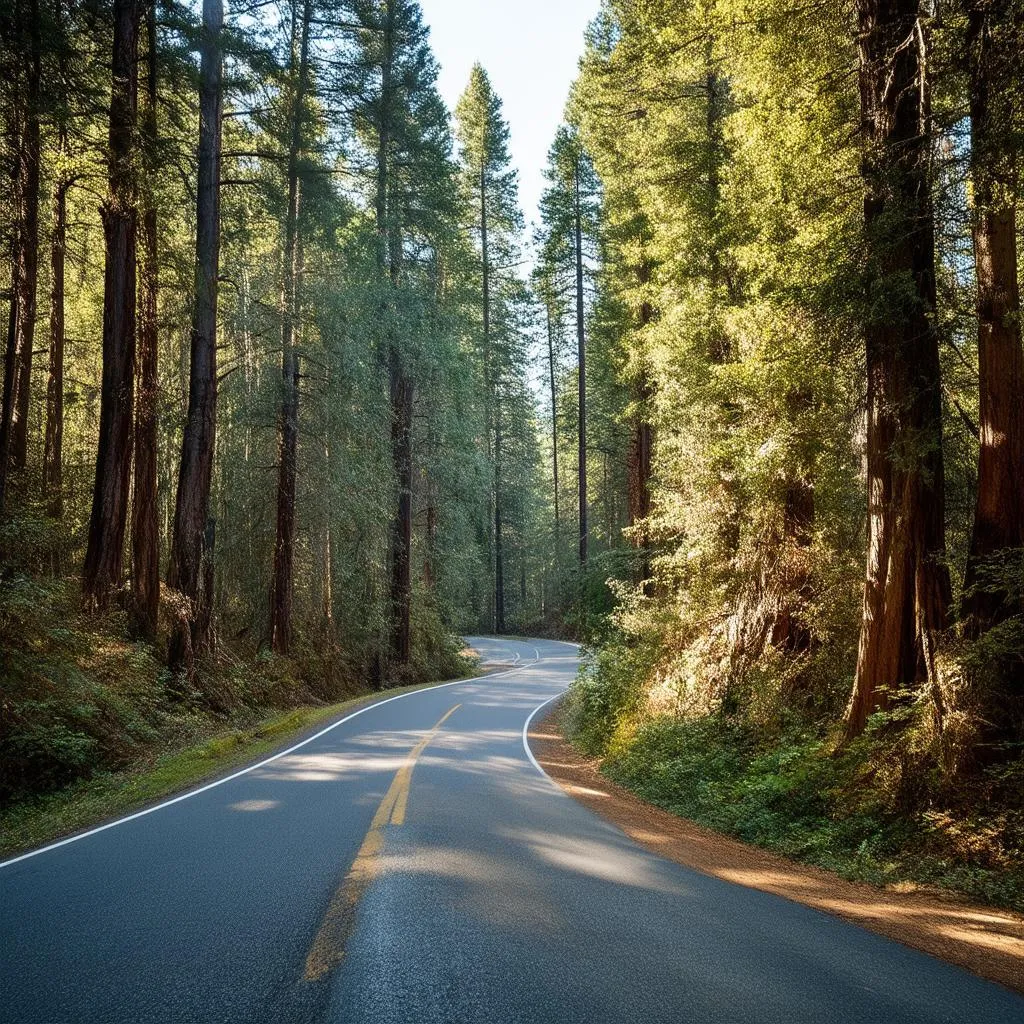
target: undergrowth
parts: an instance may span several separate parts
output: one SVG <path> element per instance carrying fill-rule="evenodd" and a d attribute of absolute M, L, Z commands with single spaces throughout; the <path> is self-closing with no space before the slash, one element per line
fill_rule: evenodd
<path fill-rule="evenodd" d="M 348 659 L 338 644 L 299 643 L 293 658 L 280 658 L 258 648 L 218 646 L 217 654 L 200 663 L 191 681 L 172 677 L 162 662 L 166 635 L 151 644 L 132 640 L 121 612 L 100 616 L 81 613 L 77 583 L 10 569 L 0 577 L 0 808 L 8 808 L 118 773 L 152 769 L 160 757 L 208 742 L 229 745 L 266 737 L 267 719 L 283 722 L 280 729 L 298 728 L 303 724 L 288 717 L 297 708 L 321 708 L 368 691 L 372 672 Z M 458 642 L 433 629 L 434 638 L 403 683 L 415 684 L 467 674 L 472 665 L 460 655 Z M 262 723 L 263 732 L 256 738 L 249 733 Z"/>
<path fill-rule="evenodd" d="M 739 839 L 836 872 L 845 877 L 885 886 L 922 886 L 942 888 L 991 905 L 1024 910 L 1024 764 L 1020 759 L 962 778 L 948 779 L 926 744 L 921 743 L 917 708 L 900 711 L 903 721 L 877 714 L 866 734 L 854 744 L 840 745 L 835 728 L 794 714 L 779 714 L 772 723 L 756 722 L 721 711 L 686 714 L 651 706 L 652 673 L 659 656 L 653 644 L 611 643 L 585 666 L 571 694 L 566 721 L 571 739 L 588 754 L 602 756 L 602 772 L 652 804 Z"/>

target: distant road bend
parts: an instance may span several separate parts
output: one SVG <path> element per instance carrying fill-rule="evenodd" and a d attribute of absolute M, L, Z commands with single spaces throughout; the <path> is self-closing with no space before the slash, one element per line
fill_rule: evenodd
<path fill-rule="evenodd" d="M 575 1024 L 769 1024 L 931 1024 L 1024 1024 L 1024 1000 L 965 972 L 812 909 L 697 874 L 648 852 L 558 790 L 534 765 L 524 742 L 529 716 L 568 687 L 577 669 L 576 648 L 555 642 L 470 638 L 488 661 L 513 666 L 493 675 L 382 700 L 268 762 L 142 815 L 0 866 L 0 1020 L 5 1024 L 235 1024 L 331 1022 L 342 1024 Z"/>

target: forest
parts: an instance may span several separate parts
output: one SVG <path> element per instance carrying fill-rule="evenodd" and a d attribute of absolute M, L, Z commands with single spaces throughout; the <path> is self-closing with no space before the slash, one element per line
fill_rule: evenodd
<path fill-rule="evenodd" d="M 514 634 L 579 639 L 589 653 L 562 715 L 569 738 L 645 799 L 740 837 L 869 881 L 937 884 L 992 903 L 1024 906 L 1024 351 L 1021 336 L 1017 199 L 1024 132 L 1024 7 L 1019 0 L 602 0 L 551 150 L 538 223 L 525 223 L 501 99 L 478 64 L 454 112 L 441 99 L 427 24 L 416 0 L 202 0 L 3 0 L 0 90 L 6 188 L 0 198 L 7 316 L 0 454 L 0 802 L 21 812 L 210 737 L 268 736 L 300 708 L 325 707 L 366 690 L 421 684 L 466 673 L 460 633 Z"/>

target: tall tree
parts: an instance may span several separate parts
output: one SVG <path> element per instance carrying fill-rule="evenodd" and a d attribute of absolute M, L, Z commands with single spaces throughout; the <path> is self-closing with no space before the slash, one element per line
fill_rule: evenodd
<path fill-rule="evenodd" d="M 562 301 L 563 315 L 569 317 L 574 327 L 577 354 L 578 556 L 581 565 L 587 562 L 589 542 L 587 479 L 587 381 L 586 350 L 587 286 L 591 273 L 589 265 L 588 244 L 593 248 L 599 233 L 599 185 L 590 159 L 585 151 L 577 127 L 561 126 L 550 149 L 545 175 L 548 183 L 541 201 L 542 226 L 539 236 L 543 273 L 552 283 L 555 293 Z"/>
<path fill-rule="evenodd" d="M 300 370 L 298 348 L 302 247 L 300 235 L 300 220 L 302 200 L 302 163 L 306 141 L 304 129 L 307 95 L 310 88 L 310 32 L 313 14 L 312 0 L 295 1 L 292 9 L 291 54 L 288 89 L 290 101 L 287 155 L 287 203 L 284 230 L 283 277 L 281 296 L 281 337 L 282 341 L 281 396 L 278 425 L 279 433 L 276 541 L 274 551 L 270 604 L 270 633 L 272 650 L 286 654 L 291 646 L 293 625 L 294 555 L 296 520 L 296 482 L 298 453 L 299 379 Z"/>
<path fill-rule="evenodd" d="M 121 581 L 131 465 L 136 329 L 136 263 L 137 189 L 135 167 L 137 152 L 138 33 L 140 14 L 139 0 L 114 0 L 112 79 L 108 143 L 109 191 L 101 209 L 106 248 L 103 317 L 101 408 L 94 491 L 83 575 L 83 591 L 87 607 L 103 610 Z"/>
<path fill-rule="evenodd" d="M 132 508 L 132 531 L 131 615 L 136 633 L 151 640 L 156 634 L 160 592 L 159 532 L 157 499 L 158 393 L 158 257 L 157 214 L 154 182 L 159 164 L 157 155 L 158 137 L 157 105 L 158 101 L 157 45 L 155 0 L 149 0 L 146 7 L 147 69 L 141 148 L 145 158 L 146 182 L 142 192 L 145 201 L 141 219 L 142 235 L 142 254 L 140 270 L 141 295 L 136 357 L 137 367 Z"/>
<path fill-rule="evenodd" d="M 891 707 L 897 690 L 927 680 L 940 701 L 935 645 L 947 619 L 951 586 L 945 561 L 944 480 L 939 352 L 934 317 L 936 289 L 930 158 L 931 132 L 928 71 L 930 42 L 926 13 L 917 0 L 858 0 L 857 11 L 863 134 L 868 303 L 865 327 L 867 363 L 867 453 L 869 542 L 860 644 L 855 681 L 846 719 L 847 735 L 859 735 L 873 712 Z"/>
<path fill-rule="evenodd" d="M 33 340 L 35 327 L 38 249 L 38 209 L 39 205 L 42 30 L 38 0 L 24 0 L 12 6 L 4 37 L 17 41 L 13 51 L 15 58 L 5 69 L 13 84 L 9 131 L 9 141 L 14 160 L 12 193 L 14 217 L 11 227 L 11 281 L 8 332 L 5 355 L 3 400 L 0 409 L 0 509 L 4 503 L 9 469 L 25 468 Z"/>
<path fill-rule="evenodd" d="M 507 349 L 509 326 L 507 322 L 509 312 L 500 291 L 504 284 L 497 279 L 496 267 L 508 267 L 515 262 L 516 234 L 521 228 L 516 176 L 508 152 L 509 130 L 503 116 L 501 101 L 493 89 L 486 71 L 478 64 L 472 69 L 470 80 L 456 108 L 465 190 L 475 211 L 480 246 L 481 359 L 483 374 L 487 447 L 491 453 L 494 476 L 492 497 L 493 627 L 498 633 L 505 629 L 503 502 L 501 413 L 499 395 L 502 385 L 502 367 L 507 360 L 501 349 Z"/>
<path fill-rule="evenodd" d="M 967 5 L 967 59 L 970 96 L 973 233 L 977 287 L 980 446 L 976 506 L 965 583 L 964 613 L 969 635 L 975 637 L 1022 610 L 1017 597 L 983 580 L 985 560 L 1024 546 L 1024 351 L 1021 336 L 1021 311 L 1016 224 L 1019 181 L 1022 102 L 1021 48 L 1024 43 L 1024 10 L 1013 0 L 972 0 Z M 1019 739 L 1024 733 L 1024 661 L 1011 655 L 1003 664 L 1004 692 L 992 696 L 983 712 L 988 740 Z"/>
<path fill-rule="evenodd" d="M 168 585 L 180 591 L 192 605 L 187 620 L 177 619 L 170 638 L 169 661 L 172 668 L 189 668 L 191 656 L 207 647 L 213 596 L 206 584 L 210 575 L 206 567 L 213 555 L 207 546 L 210 495 L 216 436 L 218 290 L 221 228 L 220 217 L 221 142 L 223 101 L 221 36 L 223 23 L 223 0 L 204 0 L 201 61 L 196 228 L 195 302 L 192 319 L 188 412 L 182 444 L 168 580 Z"/>
<path fill-rule="evenodd" d="M 65 285 L 67 253 L 67 207 L 68 193 L 76 179 L 70 168 L 69 114 L 71 91 L 68 62 L 69 41 L 66 35 L 68 24 L 63 0 L 56 0 L 54 26 L 58 48 L 55 115 L 57 146 L 54 162 L 56 172 L 53 187 L 53 220 L 51 232 L 51 250 L 50 339 L 48 368 L 42 489 L 50 513 L 58 518 L 63 514 L 63 471 L 65 330 Z"/>
<path fill-rule="evenodd" d="M 27 456 L 31 377 L 37 302 L 41 136 L 42 19 L 38 0 L 29 0 L 22 11 L 23 31 L 28 43 L 25 76 L 25 95 L 20 144 L 18 148 L 15 193 L 19 209 L 18 239 L 19 245 L 12 286 L 17 293 L 17 313 L 15 350 L 17 360 L 14 415 L 10 454 L 14 469 L 25 469 Z"/>

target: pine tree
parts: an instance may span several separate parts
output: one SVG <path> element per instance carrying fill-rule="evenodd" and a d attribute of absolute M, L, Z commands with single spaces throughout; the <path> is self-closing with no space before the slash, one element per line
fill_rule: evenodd
<path fill-rule="evenodd" d="M 463 185 L 469 209 L 475 209 L 474 226 L 479 233 L 481 333 L 480 352 L 484 386 L 486 446 L 491 455 L 494 473 L 492 498 L 493 524 L 491 531 L 494 573 L 492 622 L 495 632 L 505 631 L 505 551 L 502 516 L 504 493 L 502 428 L 507 412 L 503 414 L 501 402 L 510 336 L 507 271 L 517 263 L 517 234 L 523 226 L 518 203 L 517 177 L 509 153 L 509 129 L 503 118 L 501 101 L 492 88 L 485 70 L 478 63 L 472 70 L 470 80 L 456 108 L 457 130 L 463 174 Z"/>
<path fill-rule="evenodd" d="M 578 412 L 577 438 L 578 456 L 577 464 L 579 533 L 578 552 L 580 565 L 587 562 L 589 538 L 587 488 L 587 418 L 586 325 L 588 298 L 586 284 L 591 275 L 589 264 L 595 257 L 592 251 L 597 242 L 599 217 L 598 184 L 590 159 L 584 149 L 577 129 L 564 126 L 559 130 L 551 147 L 546 175 L 548 184 L 541 201 L 542 228 L 539 239 L 542 273 L 552 284 L 555 296 L 566 303 L 565 315 L 571 317 L 576 337 Z"/>

